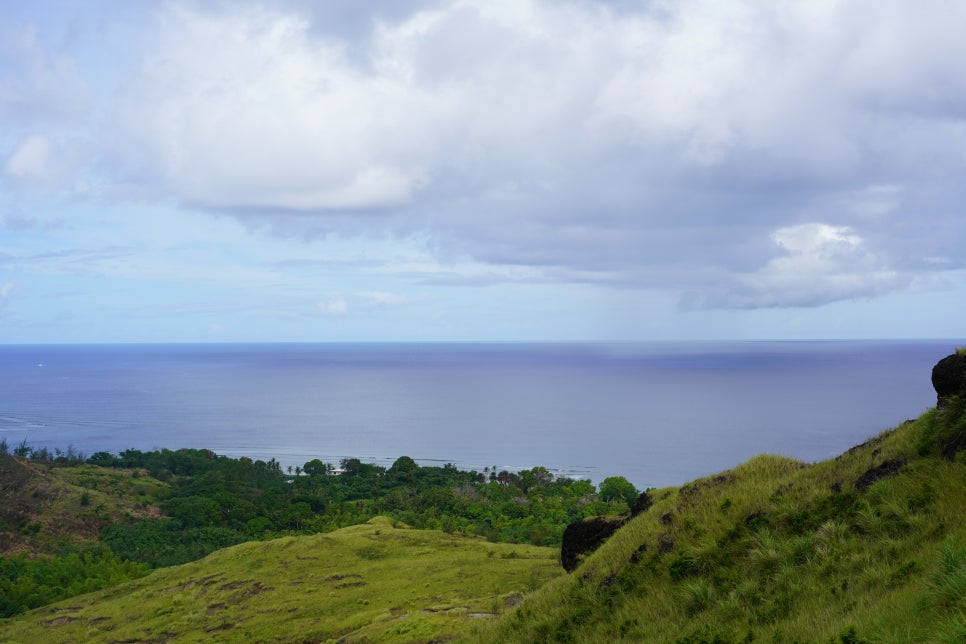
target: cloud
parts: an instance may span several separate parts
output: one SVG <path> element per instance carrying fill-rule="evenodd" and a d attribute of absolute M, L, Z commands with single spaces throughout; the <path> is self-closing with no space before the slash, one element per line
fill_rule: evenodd
<path fill-rule="evenodd" d="M 25 123 L 73 121 L 86 110 L 88 96 L 87 85 L 75 61 L 69 54 L 54 52 L 40 39 L 36 26 L 9 24 L 0 28 L 0 116 L 8 127 Z"/>
<path fill-rule="evenodd" d="M 50 180 L 54 174 L 51 165 L 52 145 L 46 137 L 35 135 L 27 138 L 19 145 L 8 159 L 5 165 L 5 173 L 11 178 L 22 181 L 32 181 L 41 182 Z"/>
<path fill-rule="evenodd" d="M 8 309 L 14 293 L 18 289 L 15 283 L 11 281 L 8 281 L 0 283 L 0 317 L 4 317 Z"/>
<path fill-rule="evenodd" d="M 121 105 L 118 125 L 130 138 L 122 142 L 122 154 L 148 162 L 148 176 L 158 176 L 180 198 L 212 208 L 299 211 L 323 211 L 381 207 L 407 202 L 420 183 L 421 169 L 402 154 L 420 135 L 413 116 L 430 108 L 430 97 L 414 93 L 391 75 L 371 77 L 353 67 L 339 45 L 312 39 L 308 23 L 301 17 L 274 13 L 255 7 L 214 15 L 176 6 L 164 13 L 158 34 L 157 53 L 146 61 L 132 95 Z"/>
<path fill-rule="evenodd" d="M 60 229 L 62 230 L 68 228 L 67 224 L 61 219 L 49 219 L 41 217 L 29 216 L 7 215 L 0 220 L 0 229 L 18 233 L 34 230 L 35 231 L 48 232 Z"/>
<path fill-rule="evenodd" d="M 869 297 L 908 285 L 909 277 L 883 265 L 881 259 L 865 247 L 864 240 L 848 228 L 820 223 L 808 223 L 777 229 L 770 237 L 782 253 L 757 271 L 741 276 L 740 280 L 700 303 L 706 308 L 758 308 L 814 306 L 830 301 Z"/>
<path fill-rule="evenodd" d="M 409 302 L 410 298 L 400 294 L 380 291 L 367 291 L 358 293 L 362 299 L 379 306 L 397 305 Z"/>
<path fill-rule="evenodd" d="M 318 304 L 317 309 L 320 314 L 327 316 L 333 316 L 337 317 L 346 315 L 349 311 L 349 305 L 346 299 L 339 297 L 334 297 Z"/>
<path fill-rule="evenodd" d="M 97 133 L 99 185 L 123 194 L 229 215 L 272 235 L 303 237 L 388 235 L 419 240 L 441 261 L 475 261 L 511 281 L 516 267 L 530 279 L 685 292 L 688 303 L 717 307 L 810 306 L 904 289 L 921 274 L 957 269 L 966 261 L 954 242 L 966 235 L 960 204 L 964 202 L 966 83 L 955 62 L 966 57 L 966 43 L 958 33 L 966 8 L 952 3 L 917 8 L 902 2 L 759 3 L 698 0 L 664 3 L 457 0 L 443 3 L 169 2 L 160 5 L 120 91 L 104 108 L 105 124 Z M 55 79 L 63 79 L 69 97 L 83 96 L 85 84 L 70 57 L 50 55 L 29 30 L 21 30 L 17 65 L 40 70 L 38 80 L 20 73 L 11 96 L 48 105 Z M 7 173 L 38 178 L 50 169 L 50 150 L 24 141 L 8 155 Z"/>

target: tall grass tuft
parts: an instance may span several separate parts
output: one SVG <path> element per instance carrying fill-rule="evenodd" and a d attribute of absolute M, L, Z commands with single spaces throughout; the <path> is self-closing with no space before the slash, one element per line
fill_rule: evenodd
<path fill-rule="evenodd" d="M 757 574 L 766 576 L 774 572 L 782 561 L 781 541 L 770 533 L 766 528 L 756 534 L 753 545 L 748 553 L 748 561 L 753 572 Z"/>
<path fill-rule="evenodd" d="M 957 643 L 966 642 L 966 547 L 959 543 L 947 543 L 942 546 L 933 571 L 927 575 L 923 582 L 923 591 L 919 598 L 918 607 L 926 613 L 931 613 L 929 635 L 923 638 L 924 641 L 940 643 Z"/>
<path fill-rule="evenodd" d="M 961 644 L 966 641 L 966 615 L 961 613 L 940 624 L 936 629 L 931 639 L 938 644 Z"/>
<path fill-rule="evenodd" d="M 707 580 L 700 578 L 682 584 L 681 595 L 684 602 L 686 612 L 690 617 L 710 607 L 714 600 L 714 588 Z"/>
<path fill-rule="evenodd" d="M 936 569 L 926 579 L 924 584 L 925 588 L 924 599 L 929 606 L 942 610 L 956 609 L 961 611 L 966 609 L 966 548 L 959 544 L 946 544 L 941 549 Z"/>

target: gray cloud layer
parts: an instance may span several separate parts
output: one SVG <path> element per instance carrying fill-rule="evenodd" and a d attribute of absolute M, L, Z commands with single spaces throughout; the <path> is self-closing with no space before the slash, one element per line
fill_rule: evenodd
<path fill-rule="evenodd" d="M 94 133 L 99 183 L 152 199 L 175 199 L 198 208 L 231 214 L 275 233 L 299 236 L 385 232 L 426 235 L 437 254 L 540 269 L 548 279 L 679 291 L 684 306 L 738 308 L 809 306 L 932 285 L 945 272 L 963 268 L 963 176 L 966 163 L 966 77 L 961 71 L 966 4 L 900 1 L 803 3 L 685 1 L 651 3 L 464 0 L 449 2 L 391 3 L 169 3 L 160 8 L 129 76 L 104 111 L 107 123 Z M 87 91 L 71 60 L 42 53 L 27 37 L 13 53 L 43 72 L 31 82 L 22 73 L 0 104 L 6 116 L 20 100 L 47 105 L 51 86 L 81 98 Z M 66 172 L 53 164 L 56 141 L 26 130 L 21 140 L 7 143 L 6 181 L 51 181 Z"/>

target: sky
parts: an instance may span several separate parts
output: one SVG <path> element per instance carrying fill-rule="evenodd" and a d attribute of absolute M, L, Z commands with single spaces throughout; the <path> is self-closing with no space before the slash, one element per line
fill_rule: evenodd
<path fill-rule="evenodd" d="M 966 3 L 940 0 L 757 1 L 735 0 L 372 0 L 209 1 L 7 0 L 0 7 L 0 343 L 452 341 L 612 341 L 849 338 L 966 338 Z"/>

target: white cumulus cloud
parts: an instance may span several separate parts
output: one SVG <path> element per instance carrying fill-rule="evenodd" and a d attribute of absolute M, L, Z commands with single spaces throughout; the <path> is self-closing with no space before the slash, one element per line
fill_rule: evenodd
<path fill-rule="evenodd" d="M 771 239 L 781 253 L 756 271 L 740 276 L 736 284 L 724 289 L 704 304 L 708 306 L 735 308 L 751 308 L 805 306 L 813 306 L 831 301 L 873 296 L 906 285 L 909 277 L 887 267 L 880 257 L 866 247 L 862 238 L 849 228 L 814 222 L 781 228 L 772 233 Z"/>

